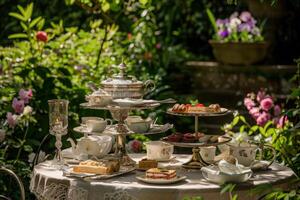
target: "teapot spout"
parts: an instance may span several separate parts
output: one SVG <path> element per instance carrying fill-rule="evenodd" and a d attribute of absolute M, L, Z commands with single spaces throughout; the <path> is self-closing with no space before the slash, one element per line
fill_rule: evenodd
<path fill-rule="evenodd" d="M 75 152 L 76 150 L 76 146 L 74 140 L 72 138 L 68 138 L 67 141 L 69 141 L 71 144 L 72 151 Z"/>

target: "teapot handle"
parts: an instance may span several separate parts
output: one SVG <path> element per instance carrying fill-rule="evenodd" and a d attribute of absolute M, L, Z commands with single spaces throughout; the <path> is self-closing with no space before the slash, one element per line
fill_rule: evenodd
<path fill-rule="evenodd" d="M 145 95 L 155 90 L 156 86 L 155 88 L 155 84 L 154 81 L 150 80 L 146 80 L 148 81 L 145 81 L 143 85 L 144 89 L 144 95 Z"/>

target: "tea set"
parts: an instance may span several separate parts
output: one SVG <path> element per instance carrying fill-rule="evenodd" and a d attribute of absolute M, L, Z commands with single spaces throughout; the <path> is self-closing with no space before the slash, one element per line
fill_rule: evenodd
<path fill-rule="evenodd" d="M 147 100 L 143 99 L 144 95 L 154 90 L 155 86 L 153 81 L 149 80 L 142 82 L 131 76 L 125 74 L 126 65 L 122 62 L 118 67 L 121 72 L 101 82 L 101 88 L 97 88 L 93 83 L 89 85 L 93 92 L 86 96 L 86 103 L 81 104 L 81 106 L 90 109 L 109 110 L 114 120 L 119 121 L 115 126 L 112 119 L 106 119 L 98 117 L 82 117 L 82 122 L 80 126 L 73 129 L 86 135 L 75 141 L 69 138 L 68 140 L 72 146 L 70 150 L 76 159 L 83 160 L 94 156 L 98 158 L 104 157 L 110 153 L 114 144 L 117 144 L 115 153 L 120 157 L 121 165 L 128 165 L 135 164 L 129 157 L 126 152 L 125 146 L 126 136 L 127 133 L 138 133 L 145 134 L 163 132 L 173 127 L 171 124 L 157 125 L 151 117 L 143 118 L 141 116 L 129 115 L 130 111 L 136 109 L 146 109 L 155 107 L 163 103 L 174 103 L 174 99 L 156 100 Z M 201 170 L 203 177 L 209 181 L 220 184 L 230 181 L 235 182 L 242 182 L 246 181 L 251 177 L 252 173 L 251 167 L 261 160 L 261 156 L 256 160 L 256 153 L 262 154 L 262 148 L 255 145 L 251 145 L 242 147 L 226 143 L 230 140 L 219 137 L 217 144 L 212 146 L 206 145 L 207 141 L 211 136 L 205 135 L 197 145 L 192 144 L 193 151 L 192 160 L 182 165 L 194 167 L 188 164 L 193 162 L 199 164 L 199 157 L 204 162 L 200 166 Z M 146 155 L 147 159 L 165 162 L 174 159 L 174 145 L 168 142 L 162 141 L 150 141 L 144 143 L 147 153 Z M 223 156 L 229 155 L 234 156 L 236 162 L 230 163 L 225 158 L 216 161 L 217 146 Z M 195 133 L 198 133 L 198 116 L 205 117 L 204 115 L 190 115 L 195 117 Z M 107 134 L 108 129 L 118 134 Z M 223 116 L 225 112 L 218 114 Z"/>

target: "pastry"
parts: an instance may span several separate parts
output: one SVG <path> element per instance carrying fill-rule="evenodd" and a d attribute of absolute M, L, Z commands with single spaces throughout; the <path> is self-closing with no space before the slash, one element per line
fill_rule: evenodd
<path fill-rule="evenodd" d="M 186 112 L 187 110 L 187 106 L 184 104 L 175 104 L 172 108 L 171 110 L 174 112 Z"/>
<path fill-rule="evenodd" d="M 184 134 L 182 141 L 183 142 L 189 143 L 193 143 L 197 141 L 197 137 L 193 134 L 191 133 L 188 133 Z"/>
<path fill-rule="evenodd" d="M 155 160 L 145 159 L 143 159 L 139 161 L 138 166 L 140 169 L 147 169 L 145 170 L 152 168 L 156 168 L 158 166 L 158 162 Z"/>
<path fill-rule="evenodd" d="M 210 112 L 220 112 L 221 110 L 221 108 L 219 104 L 212 104 L 207 107 L 200 103 L 199 103 L 195 105 L 187 104 L 175 104 L 172 108 L 171 110 L 174 112 L 182 112 L 193 113 Z"/>
<path fill-rule="evenodd" d="M 73 171 L 75 172 L 84 173 L 88 173 L 99 174 L 104 175 L 111 174 L 117 170 L 119 170 L 119 164 L 115 161 L 99 161 L 101 162 L 91 160 L 87 160 L 87 161 L 80 162 L 79 165 L 73 166 Z"/>
<path fill-rule="evenodd" d="M 176 170 L 171 170 L 156 168 L 152 168 L 146 171 L 146 178 L 157 179 L 171 179 L 176 177 Z"/>
<path fill-rule="evenodd" d="M 167 137 L 167 141 L 172 142 L 180 142 L 182 138 L 182 134 L 180 133 L 174 133 L 172 134 Z"/>

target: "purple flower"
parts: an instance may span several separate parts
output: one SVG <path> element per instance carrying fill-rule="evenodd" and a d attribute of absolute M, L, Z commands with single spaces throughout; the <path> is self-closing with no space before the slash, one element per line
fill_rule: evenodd
<path fill-rule="evenodd" d="M 255 119 L 257 119 L 260 115 L 260 109 L 258 107 L 254 107 L 249 110 L 249 114 Z"/>
<path fill-rule="evenodd" d="M 283 128 L 284 126 L 288 121 L 288 119 L 286 115 L 282 116 L 281 116 L 278 121 L 277 124 L 277 128 Z"/>
<path fill-rule="evenodd" d="M 270 110 L 273 106 L 274 105 L 273 101 L 271 97 L 267 97 L 263 99 L 260 103 L 261 108 L 266 111 Z"/>
<path fill-rule="evenodd" d="M 275 105 L 274 108 L 274 116 L 279 116 L 281 113 L 281 109 L 279 105 Z"/>
<path fill-rule="evenodd" d="M 245 98 L 244 100 L 244 104 L 248 110 L 249 110 L 255 106 L 255 102 L 250 98 Z"/>
<path fill-rule="evenodd" d="M 217 19 L 216 22 L 217 26 L 221 27 L 221 26 L 225 25 L 224 26 L 228 24 L 229 23 L 229 19 L 225 18 L 226 19 Z"/>
<path fill-rule="evenodd" d="M 32 90 L 30 89 L 27 91 L 23 89 L 20 89 L 19 94 L 20 99 L 24 101 L 25 104 L 29 103 L 29 101 L 32 97 L 33 96 L 32 94 Z"/>
<path fill-rule="evenodd" d="M 247 11 L 243 11 L 240 15 L 239 17 L 243 22 L 247 22 L 253 19 L 251 13 Z"/>
<path fill-rule="evenodd" d="M 271 117 L 269 113 L 265 112 L 264 112 L 260 114 L 256 120 L 257 125 L 262 126 L 263 126 L 269 121 Z"/>
<path fill-rule="evenodd" d="M 10 128 L 16 127 L 15 126 L 17 123 L 17 115 L 14 115 L 10 112 L 8 112 L 6 116 L 7 120 L 7 122 Z"/>
<path fill-rule="evenodd" d="M 249 32 L 253 31 L 252 30 L 251 26 L 247 23 L 243 23 L 238 26 L 238 31 L 240 32 L 244 31 Z"/>
<path fill-rule="evenodd" d="M 24 100 L 19 100 L 16 98 L 14 98 L 12 103 L 12 107 L 16 113 L 20 113 L 19 114 L 23 112 L 24 108 Z"/>
<path fill-rule="evenodd" d="M 218 30 L 218 34 L 221 38 L 225 38 L 228 37 L 229 33 L 227 30 L 220 30 L 219 32 Z"/>

